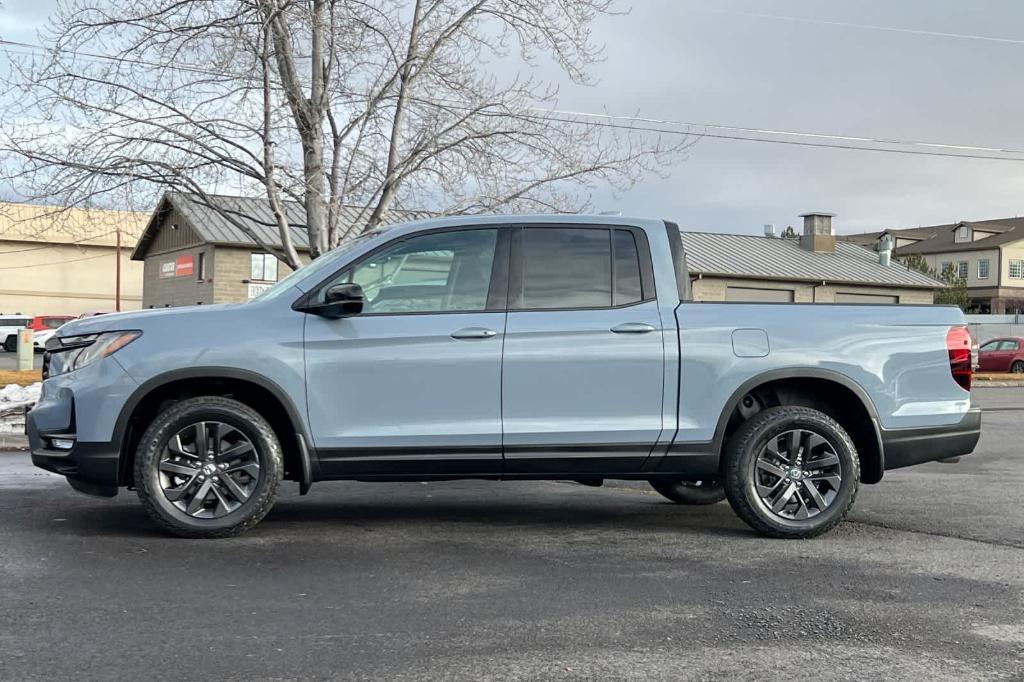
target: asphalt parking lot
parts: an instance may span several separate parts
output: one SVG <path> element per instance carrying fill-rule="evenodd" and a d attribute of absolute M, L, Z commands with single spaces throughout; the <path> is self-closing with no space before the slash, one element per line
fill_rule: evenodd
<path fill-rule="evenodd" d="M 262 525 L 239 539 L 191 542 L 164 536 L 149 522 L 131 493 L 108 501 L 74 494 L 60 478 L 31 468 L 26 453 L 0 453 L 0 678 L 7 679 L 267 679 L 766 679 L 784 677 L 828 679 L 1022 679 L 1024 669 L 1024 389 L 979 390 L 977 401 L 989 409 L 979 450 L 957 464 L 932 464 L 889 474 L 881 485 L 863 487 L 849 520 L 829 535 L 810 541 L 766 541 L 745 528 L 724 503 L 707 508 L 678 507 L 637 486 L 592 488 L 552 482 L 505 483 L 321 484 L 300 498 L 292 485 Z"/>
<path fill-rule="evenodd" d="M 0 370 L 15 370 L 18 368 L 17 355 L 16 353 L 3 351 L 0 347 Z M 42 363 L 42 353 L 34 355 L 34 366 L 37 368 L 41 367 Z"/>

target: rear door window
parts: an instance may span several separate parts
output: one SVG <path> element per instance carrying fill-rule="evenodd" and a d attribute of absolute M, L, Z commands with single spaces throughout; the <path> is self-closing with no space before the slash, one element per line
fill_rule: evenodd
<path fill-rule="evenodd" d="M 1000 351 L 1017 351 L 1019 348 L 1019 343 L 1016 341 L 1007 340 L 1001 342 L 999 348 Z"/>
<path fill-rule="evenodd" d="M 610 307 L 612 299 L 612 255 L 610 230 L 603 228 L 523 228 L 520 238 L 521 278 L 519 295 L 513 297 L 512 307 L 518 309 L 573 309 Z"/>
<path fill-rule="evenodd" d="M 639 254 L 634 234 L 630 230 L 616 229 L 614 233 L 614 285 L 613 306 L 625 305 L 642 301 L 644 292 L 642 284 Z"/>

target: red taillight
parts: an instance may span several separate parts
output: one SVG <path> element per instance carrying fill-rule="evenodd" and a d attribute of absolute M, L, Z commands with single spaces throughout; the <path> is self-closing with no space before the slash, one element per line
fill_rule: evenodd
<path fill-rule="evenodd" d="M 953 326 L 947 331 L 946 342 L 952 378 L 965 390 L 970 391 L 971 387 L 973 371 L 971 354 L 972 340 L 967 326 Z"/>

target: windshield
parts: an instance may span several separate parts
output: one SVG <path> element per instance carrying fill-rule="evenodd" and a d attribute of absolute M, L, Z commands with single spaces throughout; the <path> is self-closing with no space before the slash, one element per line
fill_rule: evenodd
<path fill-rule="evenodd" d="M 299 269 L 294 271 L 248 302 L 263 301 L 275 298 L 291 288 L 294 282 L 309 275 L 322 271 L 328 271 L 333 267 L 340 257 L 374 237 L 379 235 L 382 231 L 375 231 L 360 236 L 339 246 L 326 254 Z"/>

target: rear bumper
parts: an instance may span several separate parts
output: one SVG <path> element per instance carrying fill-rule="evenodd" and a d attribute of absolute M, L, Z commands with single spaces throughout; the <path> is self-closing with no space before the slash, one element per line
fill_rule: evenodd
<path fill-rule="evenodd" d="M 971 408 L 958 424 L 921 428 L 882 430 L 880 432 L 884 455 L 884 469 L 889 470 L 969 454 L 973 451 L 980 437 L 981 429 L 981 408 Z"/>

